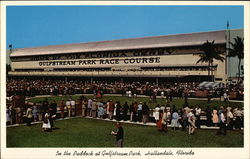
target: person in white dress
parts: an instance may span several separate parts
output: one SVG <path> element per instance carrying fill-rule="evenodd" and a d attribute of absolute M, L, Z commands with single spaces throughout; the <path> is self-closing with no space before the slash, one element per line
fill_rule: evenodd
<path fill-rule="evenodd" d="M 46 112 L 42 126 L 42 131 L 46 131 L 44 132 L 51 130 L 51 125 L 49 119 L 49 114 L 50 113 Z"/>
<path fill-rule="evenodd" d="M 155 109 L 154 115 L 156 123 L 158 122 L 160 117 L 160 112 L 159 114 L 160 109 L 158 105 L 157 105 Z"/>
<path fill-rule="evenodd" d="M 176 109 L 173 109 L 172 117 L 171 124 L 172 129 L 176 130 L 177 129 L 179 128 L 179 123 L 178 122 L 179 116 Z"/>

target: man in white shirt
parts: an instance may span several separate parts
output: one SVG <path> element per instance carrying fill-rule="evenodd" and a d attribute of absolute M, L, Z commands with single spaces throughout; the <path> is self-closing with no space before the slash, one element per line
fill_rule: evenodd
<path fill-rule="evenodd" d="M 218 135 L 222 135 L 220 134 L 225 135 L 226 135 L 226 116 L 224 114 L 224 109 L 222 106 L 219 111 L 219 129 L 217 133 L 215 134 Z"/>
<path fill-rule="evenodd" d="M 92 99 L 88 99 L 87 110 L 87 116 L 91 116 L 92 114 L 91 110 L 92 108 Z"/>
<path fill-rule="evenodd" d="M 142 102 L 139 102 L 137 111 L 138 113 L 138 121 L 141 122 L 142 122 Z"/>
<path fill-rule="evenodd" d="M 191 111 L 187 114 L 189 126 L 188 125 L 189 130 L 189 134 L 192 135 L 193 135 L 196 127 L 195 124 L 194 110 L 188 110 Z"/>
<path fill-rule="evenodd" d="M 200 129 L 200 119 L 201 109 L 198 105 L 195 109 L 196 125 L 198 129 L 199 127 Z"/>
<path fill-rule="evenodd" d="M 164 98 L 164 91 L 161 91 L 161 97 L 163 101 Z"/>
<path fill-rule="evenodd" d="M 228 100 L 228 96 L 226 92 L 225 91 L 223 95 L 224 101 L 224 102 L 228 102 L 229 98 Z"/>
<path fill-rule="evenodd" d="M 65 104 L 67 108 L 68 112 L 68 117 L 71 117 L 71 103 L 70 99 L 67 99 L 67 100 Z"/>
<path fill-rule="evenodd" d="M 92 103 L 92 117 L 95 118 L 96 118 L 96 117 L 97 113 L 96 115 L 97 111 L 97 103 L 95 99 L 94 99 Z"/>
<path fill-rule="evenodd" d="M 76 103 L 72 98 L 70 102 L 72 112 L 72 116 L 75 116 L 76 115 L 76 111 L 75 108 L 76 108 L 75 105 Z"/>

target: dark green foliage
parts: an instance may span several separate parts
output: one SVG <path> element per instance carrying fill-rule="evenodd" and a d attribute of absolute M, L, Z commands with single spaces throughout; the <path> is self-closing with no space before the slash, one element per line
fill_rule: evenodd
<path fill-rule="evenodd" d="M 230 42 L 230 48 L 226 48 L 228 49 L 228 57 L 238 57 L 239 61 L 238 66 L 238 82 L 240 78 L 240 69 L 241 61 L 244 57 L 244 39 L 241 39 L 243 38 L 236 36 L 238 37 L 234 38 L 234 43 Z"/>

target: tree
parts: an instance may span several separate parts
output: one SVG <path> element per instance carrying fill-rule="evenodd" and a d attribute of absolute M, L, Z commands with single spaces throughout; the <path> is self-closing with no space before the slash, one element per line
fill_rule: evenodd
<path fill-rule="evenodd" d="M 235 38 L 234 39 L 234 43 L 230 42 L 229 41 L 229 45 L 233 46 L 229 48 L 227 48 L 228 50 L 228 55 L 226 56 L 231 57 L 235 57 L 237 56 L 239 61 L 238 64 L 238 83 L 240 79 L 240 76 L 241 72 L 240 74 L 241 66 L 241 61 L 244 57 L 244 39 L 238 36 Z"/>
<path fill-rule="evenodd" d="M 11 65 L 10 64 L 6 64 L 6 72 L 7 76 L 9 71 L 10 73 L 11 69 Z"/>
<path fill-rule="evenodd" d="M 200 58 L 197 62 L 196 64 L 201 63 L 199 62 L 204 63 L 202 62 L 208 63 L 208 76 L 212 75 L 213 77 L 213 69 L 211 69 L 211 66 L 213 66 L 214 59 L 217 60 L 219 60 L 223 62 L 225 58 L 224 59 L 223 52 L 219 50 L 218 49 L 215 45 L 214 42 L 214 40 L 211 42 L 208 41 L 208 40 L 201 46 L 200 50 L 204 52 L 199 54 Z M 214 81 L 214 78 L 212 78 L 212 81 Z"/>

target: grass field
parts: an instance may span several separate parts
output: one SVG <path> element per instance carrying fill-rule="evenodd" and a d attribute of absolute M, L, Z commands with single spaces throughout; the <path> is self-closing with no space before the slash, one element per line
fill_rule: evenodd
<path fill-rule="evenodd" d="M 58 129 L 53 130 L 53 132 L 41 132 L 41 124 L 32 125 L 31 127 L 23 126 L 13 127 L 7 128 L 7 147 L 115 147 L 115 137 L 110 135 L 110 131 L 115 130 L 114 122 L 83 118 L 75 118 L 73 119 L 56 121 L 55 125 Z M 227 136 L 221 136 L 215 135 L 217 130 L 197 130 L 195 135 L 188 135 L 187 131 L 175 130 L 170 130 L 167 132 L 160 132 L 156 130 L 156 127 L 140 125 L 127 124 L 123 124 L 125 140 L 124 143 L 124 147 L 243 147 L 243 135 L 242 131 L 228 131 Z"/>
<path fill-rule="evenodd" d="M 130 98 L 123 96 L 102 96 L 104 97 L 100 100 L 107 101 L 111 99 L 114 101 L 120 101 L 122 105 L 123 104 L 124 104 L 126 100 L 130 105 L 133 101 L 142 102 L 147 102 L 150 108 L 155 108 L 157 104 L 163 105 L 162 104 L 166 105 L 166 101 L 162 99 L 157 99 L 157 103 L 149 103 L 149 99 L 148 97 L 144 97 Z M 223 101 L 212 101 L 211 103 L 207 103 L 207 101 L 205 100 L 200 100 L 188 99 L 188 102 L 190 106 L 196 106 L 197 104 L 204 110 L 206 109 L 207 105 L 210 105 L 211 108 L 215 107 L 224 106 L 228 106 L 241 108 L 243 107 L 243 103 L 235 102 L 224 103 Z M 182 99 L 174 98 L 170 105 L 176 105 L 176 108 L 181 108 L 184 103 L 184 99 Z M 53 100 L 57 101 L 59 103 L 63 98 L 65 101 L 67 100 L 69 96 L 53 96 L 51 97 L 46 97 L 49 102 L 50 102 Z M 37 102 L 45 100 L 45 97 L 37 97 L 29 100 L 31 102 Z M 78 96 L 70 96 L 75 100 L 79 98 L 79 96 Z M 85 96 L 88 98 L 93 98 L 93 96 Z"/>

